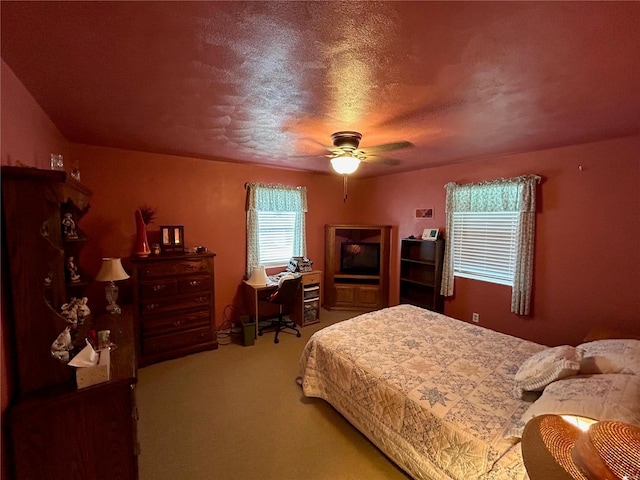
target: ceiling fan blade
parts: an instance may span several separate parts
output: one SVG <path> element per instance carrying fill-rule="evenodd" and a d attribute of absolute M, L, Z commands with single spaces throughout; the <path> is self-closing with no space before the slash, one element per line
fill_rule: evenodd
<path fill-rule="evenodd" d="M 366 154 L 372 154 L 412 147 L 415 146 L 411 142 L 405 141 L 396 142 L 367 147 L 360 149 Z"/>
<path fill-rule="evenodd" d="M 370 156 L 371 157 L 367 157 L 361 158 L 362 163 L 363 162 L 370 163 L 381 163 L 387 165 L 393 166 L 398 165 L 402 162 L 401 161 L 396 159 L 386 157 L 382 157 Z"/>
<path fill-rule="evenodd" d="M 315 144 L 327 150 L 331 151 L 335 151 L 336 147 L 332 145 L 327 145 L 320 142 L 312 138 L 308 137 L 305 137 L 300 140 L 311 142 L 309 143 L 311 143 Z"/>
<path fill-rule="evenodd" d="M 287 158 L 298 159 L 315 159 L 320 158 L 326 156 L 322 154 L 312 154 L 310 155 L 287 155 Z"/>

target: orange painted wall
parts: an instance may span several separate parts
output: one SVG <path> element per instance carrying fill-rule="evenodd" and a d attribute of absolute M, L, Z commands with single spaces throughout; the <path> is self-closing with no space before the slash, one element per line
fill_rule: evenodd
<path fill-rule="evenodd" d="M 532 315 L 523 318 L 510 313 L 511 288 L 463 278 L 455 280 L 455 296 L 446 301 L 445 314 L 470 322 L 472 312 L 479 312 L 481 325 L 542 343 L 551 344 L 579 342 L 592 327 L 599 325 L 640 334 L 640 159 L 640 136 L 621 139 L 516 155 L 365 180 L 352 189 L 353 206 L 363 212 L 363 222 L 390 223 L 398 226 L 399 238 L 420 234 L 424 228 L 441 228 L 445 227 L 444 208 L 444 185 L 448 182 L 466 183 L 530 173 L 539 174 L 543 179 L 538 191 L 534 286 L 534 307 Z M 414 220 L 414 208 L 435 207 L 435 220 Z M 395 246 L 391 276 L 397 279 L 400 256 Z M 392 283 L 391 300 L 398 302 L 398 281 Z"/>
<path fill-rule="evenodd" d="M 1 115 L 2 125 L 0 137 L 1 141 L 1 165 L 22 165 L 50 169 L 50 153 L 61 153 L 65 159 L 65 166 L 69 171 L 69 144 L 61 133 L 4 61 L 0 59 L 1 65 Z"/>
<path fill-rule="evenodd" d="M 546 344 L 577 343 L 593 326 L 604 324 L 611 328 L 640 333 L 640 299 L 640 251 L 637 246 L 640 235 L 640 167 L 635 153 L 640 150 L 640 137 L 629 138 L 504 157 L 365 180 L 350 179 L 348 203 L 342 203 L 341 181 L 338 177 L 240 165 L 75 145 L 72 154 L 81 159 L 83 180 L 94 189 L 93 206 L 82 225 L 93 240 L 85 247 L 83 263 L 93 274 L 102 255 L 129 256 L 134 240 L 133 210 L 144 202 L 159 207 L 157 224 L 184 224 L 188 245 L 204 244 L 217 254 L 216 291 L 218 324 L 223 320 L 224 306 L 242 304 L 237 292 L 244 272 L 245 241 L 244 182 L 275 182 L 307 186 L 309 193 L 308 236 L 309 254 L 317 268 L 323 269 L 323 224 L 347 222 L 393 225 L 391 303 L 398 303 L 399 238 L 420 234 L 424 228 L 444 227 L 444 184 L 450 181 L 464 183 L 536 172 L 542 179 L 538 196 L 533 314 L 524 318 L 510 313 L 510 287 L 457 278 L 454 298 L 446 300 L 446 314 L 469 321 L 472 312 L 478 312 L 484 326 Z M 434 206 L 434 220 L 415 220 L 414 209 Z"/>
<path fill-rule="evenodd" d="M 342 202 L 342 178 L 332 175 L 319 175 L 265 167 L 261 167 L 80 145 L 74 145 L 72 155 L 81 161 L 81 180 L 93 190 L 90 210 L 81 223 L 81 227 L 91 239 L 82 251 L 80 264 L 90 276 L 96 275 L 102 256 L 130 257 L 135 243 L 134 211 L 141 205 L 146 203 L 157 208 L 157 218 L 148 228 L 149 242 L 158 241 L 160 225 L 184 225 L 186 246 L 203 245 L 216 254 L 215 265 L 216 322 L 219 326 L 225 318 L 224 310 L 227 305 L 243 306 L 239 288 L 246 271 L 246 216 L 245 211 L 246 191 L 244 187 L 246 182 L 280 183 L 291 186 L 302 185 L 307 187 L 309 211 L 307 215 L 307 255 L 314 263 L 314 267 L 322 270 L 324 261 L 324 224 L 335 222 L 349 222 L 354 216 L 349 203 Z M 126 282 L 120 289 L 123 302 L 131 298 L 131 288 Z M 94 298 L 94 302 L 104 303 L 102 289 Z"/>

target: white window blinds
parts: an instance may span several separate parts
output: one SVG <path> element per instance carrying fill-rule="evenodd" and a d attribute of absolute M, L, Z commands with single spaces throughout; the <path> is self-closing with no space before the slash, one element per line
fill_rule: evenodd
<path fill-rule="evenodd" d="M 453 275 L 506 285 L 513 286 L 516 259 L 519 212 L 455 212 L 453 216 L 453 235 L 451 242 L 453 249 Z"/>
<path fill-rule="evenodd" d="M 271 267 L 287 265 L 290 259 L 293 255 L 294 247 L 294 237 L 296 230 L 296 212 L 270 212 L 258 211 L 258 264 L 267 267 Z"/>

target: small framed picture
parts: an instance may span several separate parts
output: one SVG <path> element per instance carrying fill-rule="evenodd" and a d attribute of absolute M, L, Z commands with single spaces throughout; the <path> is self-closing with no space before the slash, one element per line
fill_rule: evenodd
<path fill-rule="evenodd" d="M 439 229 L 435 228 L 433 229 L 424 229 L 422 236 L 423 241 L 424 240 L 433 241 L 437 240 L 438 236 Z"/>
<path fill-rule="evenodd" d="M 427 208 L 419 208 L 415 209 L 415 218 L 418 219 L 434 219 L 434 213 L 435 211 L 433 207 L 429 207 Z"/>
<path fill-rule="evenodd" d="M 163 253 L 184 253 L 184 226 L 160 226 L 161 234 L 161 249 Z"/>

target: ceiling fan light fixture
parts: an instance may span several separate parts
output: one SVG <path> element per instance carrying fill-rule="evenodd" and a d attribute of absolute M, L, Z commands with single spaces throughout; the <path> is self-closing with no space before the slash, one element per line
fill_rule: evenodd
<path fill-rule="evenodd" d="M 330 160 L 333 168 L 337 173 L 345 175 L 350 174 L 356 171 L 360 163 L 360 160 L 348 153 L 345 153 Z"/>

